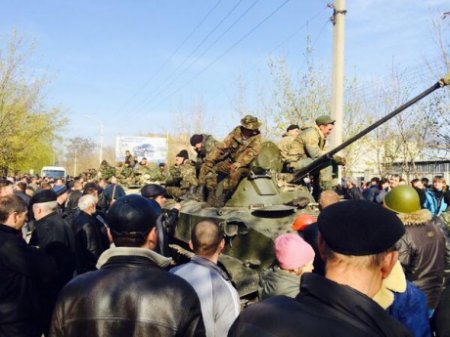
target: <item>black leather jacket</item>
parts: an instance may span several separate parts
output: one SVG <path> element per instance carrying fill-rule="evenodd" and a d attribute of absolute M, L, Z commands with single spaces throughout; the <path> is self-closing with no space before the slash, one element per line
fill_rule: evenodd
<path fill-rule="evenodd" d="M 78 215 L 74 220 L 72 225 L 75 235 L 77 269 L 79 274 L 89 271 L 96 270 L 96 264 L 101 254 L 108 248 L 105 244 L 105 239 L 98 222 L 95 217 L 92 216 L 81 210 Z"/>
<path fill-rule="evenodd" d="M 148 249 L 139 248 L 113 247 L 103 253 L 99 260 L 99 270 L 83 274 L 75 278 L 62 290 L 54 311 L 50 335 L 54 337 L 65 336 L 114 336 L 118 337 L 127 336 L 205 336 L 199 300 L 194 290 L 187 282 L 175 275 L 169 273 L 161 268 L 167 266 L 170 260 Z"/>

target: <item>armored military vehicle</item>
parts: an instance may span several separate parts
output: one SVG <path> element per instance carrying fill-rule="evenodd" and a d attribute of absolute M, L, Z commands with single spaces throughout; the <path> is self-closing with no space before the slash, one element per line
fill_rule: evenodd
<path fill-rule="evenodd" d="M 279 151 L 275 144 L 268 142 L 263 144 L 260 154 L 253 163 L 249 175 L 241 181 L 233 195 L 222 208 L 210 207 L 207 203 L 188 200 L 183 202 L 175 235 L 176 244 L 171 246 L 181 254 L 189 254 L 186 249 L 192 226 L 203 219 L 211 218 L 215 219 L 220 223 L 227 238 L 228 243 L 219 261 L 229 274 L 236 285 L 241 297 L 249 297 L 255 294 L 257 290 L 260 271 L 270 266 L 274 261 L 274 250 L 272 242 L 278 235 L 292 231 L 292 225 L 298 215 L 306 213 L 318 214 L 317 206 L 307 188 L 302 185 L 288 183 L 285 175 L 281 173 L 281 159 Z M 330 165 L 333 155 L 379 126 L 422 98 L 439 88 L 449 84 L 450 76 L 447 76 L 425 91 L 342 144 L 321 157 L 303 169 L 295 173 L 292 181 L 300 183 L 306 175 Z M 221 193 L 220 182 L 216 193 Z"/>

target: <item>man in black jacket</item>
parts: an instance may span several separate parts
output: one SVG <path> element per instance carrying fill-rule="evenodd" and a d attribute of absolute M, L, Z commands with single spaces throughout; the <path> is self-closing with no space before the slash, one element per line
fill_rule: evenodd
<path fill-rule="evenodd" d="M 56 266 L 51 258 L 35 248 L 28 246 L 21 236 L 21 229 L 26 219 L 27 205 L 23 200 L 16 196 L 0 197 L 0 337 L 40 337 L 45 324 L 42 312 L 42 289 L 54 275 L 56 271 Z"/>
<path fill-rule="evenodd" d="M 172 261 L 154 252 L 157 244 L 156 221 L 157 216 L 146 199 L 137 195 L 128 195 L 116 201 L 111 207 L 107 215 L 107 221 L 109 225 L 109 232 L 116 247 L 112 247 L 104 252 L 97 263 L 99 270 L 83 274 L 77 277 L 64 288 L 60 295 L 53 315 L 51 333 L 51 337 L 95 336 L 99 337 L 114 336 L 120 337 L 125 336 L 205 336 L 199 300 L 194 290 L 186 281 L 164 270 Z"/>
<path fill-rule="evenodd" d="M 84 195 L 79 200 L 78 204 L 80 211 L 78 215 L 75 219 L 72 225 L 75 235 L 75 239 L 77 248 L 76 252 L 77 258 L 77 272 L 80 274 L 90 271 L 96 270 L 97 261 L 102 253 L 109 247 L 104 246 L 105 241 L 102 236 L 101 228 L 99 227 L 99 223 L 93 215 L 95 212 L 96 206 L 94 196 L 90 195 Z"/>
<path fill-rule="evenodd" d="M 242 312 L 231 328 L 228 336 L 263 337 L 283 336 L 316 337 L 322 336 L 333 337 L 349 336 L 356 337 L 382 336 L 386 337 L 403 336 L 412 336 L 412 334 L 371 299 L 380 289 L 383 279 L 389 275 L 399 256 L 394 247 L 405 231 L 401 222 L 394 213 L 371 202 L 356 199 L 328 206 L 321 212 L 318 218 L 320 252 L 325 259 L 326 269 L 325 277 L 312 273 L 303 275 L 299 295 L 294 299 L 283 296 L 277 296 L 250 307 Z"/>

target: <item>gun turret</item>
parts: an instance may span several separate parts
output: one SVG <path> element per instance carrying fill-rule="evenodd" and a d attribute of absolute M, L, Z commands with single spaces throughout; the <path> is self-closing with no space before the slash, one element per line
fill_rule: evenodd
<path fill-rule="evenodd" d="M 441 79 L 432 86 L 393 111 L 357 134 L 344 142 L 340 145 L 323 155 L 308 165 L 300 169 L 295 172 L 293 182 L 298 183 L 306 176 L 312 172 L 315 172 L 328 166 L 332 163 L 333 157 L 337 153 L 372 131 L 401 112 L 438 89 L 450 84 L 450 72 L 445 77 Z"/>

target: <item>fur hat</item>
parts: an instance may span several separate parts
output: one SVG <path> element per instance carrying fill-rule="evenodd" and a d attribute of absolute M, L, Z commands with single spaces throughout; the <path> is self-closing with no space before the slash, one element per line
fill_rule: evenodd
<path fill-rule="evenodd" d="M 196 144 L 204 142 L 203 141 L 203 135 L 199 134 L 195 134 L 190 138 L 190 142 L 191 146 L 195 146 Z"/>

